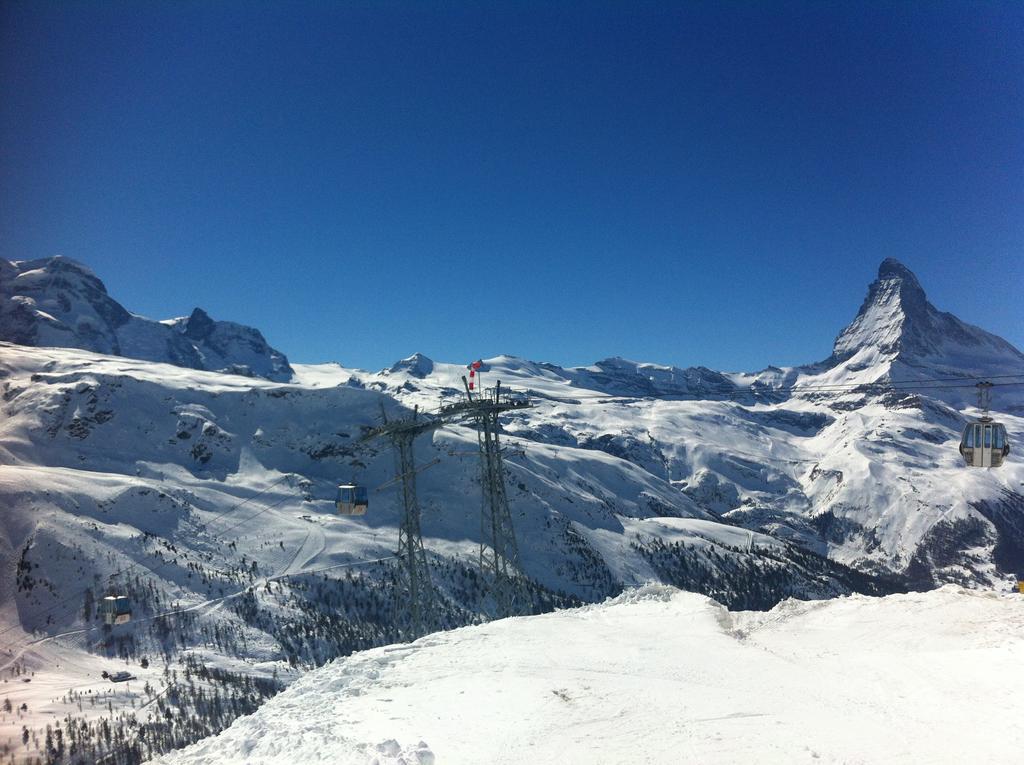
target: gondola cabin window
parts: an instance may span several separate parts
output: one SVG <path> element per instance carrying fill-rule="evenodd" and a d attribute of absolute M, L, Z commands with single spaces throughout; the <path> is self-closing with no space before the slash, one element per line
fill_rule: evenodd
<path fill-rule="evenodd" d="M 353 484 L 343 484 L 338 487 L 338 492 L 336 500 L 336 509 L 339 514 L 344 515 L 364 515 L 368 507 L 368 492 L 365 486 Z"/>
<path fill-rule="evenodd" d="M 102 598 L 99 611 L 104 623 L 111 626 L 128 623 L 131 619 L 132 615 L 129 598 L 122 595 L 113 595 Z"/>

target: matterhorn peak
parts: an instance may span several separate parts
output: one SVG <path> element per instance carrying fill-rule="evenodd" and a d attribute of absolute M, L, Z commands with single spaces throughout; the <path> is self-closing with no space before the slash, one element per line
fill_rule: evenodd
<path fill-rule="evenodd" d="M 878 279 L 882 280 L 898 278 L 906 280 L 920 288 L 916 277 L 910 269 L 898 260 L 890 257 L 883 260 L 878 269 Z"/>
<path fill-rule="evenodd" d="M 927 365 L 972 372 L 1006 364 L 1019 368 L 1024 362 L 1024 355 L 1003 339 L 963 322 L 952 314 L 941 312 L 931 304 L 917 278 L 909 268 L 895 258 L 886 258 L 878 268 L 878 277 L 869 287 L 868 293 L 854 321 L 843 330 L 835 341 L 832 362 L 842 362 L 866 350 L 880 354 L 892 360 L 898 359 L 916 366 Z"/>

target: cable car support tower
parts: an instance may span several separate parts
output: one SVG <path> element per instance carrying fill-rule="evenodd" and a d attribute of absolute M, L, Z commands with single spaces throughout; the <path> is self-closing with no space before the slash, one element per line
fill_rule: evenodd
<path fill-rule="evenodd" d="M 391 441 L 395 455 L 397 476 L 401 483 L 403 514 L 399 530 L 398 555 L 402 562 L 404 581 L 399 584 L 399 590 L 405 587 L 407 619 L 396 619 L 397 624 L 404 623 L 408 639 L 414 639 L 438 628 L 437 598 L 431 581 L 422 538 L 421 513 L 416 490 L 416 470 L 413 447 L 416 437 L 439 428 L 446 424 L 443 419 L 421 419 L 417 406 L 410 418 L 388 421 L 382 405 L 383 424 L 367 433 L 362 440 L 384 437 Z"/>
<path fill-rule="evenodd" d="M 499 416 L 506 411 L 530 407 L 531 403 L 525 395 L 502 389 L 500 384 L 475 397 L 464 377 L 467 400 L 443 406 L 432 418 L 423 417 L 416 406 L 411 417 L 389 421 L 382 407 L 383 424 L 367 432 L 361 440 L 368 441 L 378 437 L 388 438 L 394 448 L 397 478 L 401 483 L 403 515 L 399 530 L 398 553 L 404 580 L 398 587 L 406 593 L 406 618 L 397 621 L 405 624 L 406 637 L 414 639 L 440 627 L 437 596 L 432 584 L 422 539 L 421 512 L 416 491 L 415 438 L 460 420 L 471 419 L 476 423 L 481 461 L 482 504 L 479 564 L 482 577 L 490 583 L 496 614 L 500 618 L 525 612 L 530 607 L 528 593 L 520 576 L 518 550 L 506 493 L 499 435 Z"/>
<path fill-rule="evenodd" d="M 525 613 L 529 606 L 529 594 L 519 573 L 519 554 L 505 487 L 505 474 L 499 435 L 500 431 L 499 416 L 506 411 L 530 407 L 530 402 L 526 396 L 502 390 L 500 380 L 495 388 L 487 389 L 475 399 L 465 377 L 462 377 L 468 399 L 461 407 L 473 416 L 477 428 L 481 462 L 481 483 L 483 496 L 479 558 L 480 571 L 485 580 L 490 580 L 496 612 L 499 618 Z"/>

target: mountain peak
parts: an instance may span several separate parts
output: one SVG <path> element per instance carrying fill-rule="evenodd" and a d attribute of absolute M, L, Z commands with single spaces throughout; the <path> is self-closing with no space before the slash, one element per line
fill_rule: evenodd
<path fill-rule="evenodd" d="M 910 269 L 901 262 L 894 258 L 889 257 L 883 260 L 878 269 L 878 279 L 882 280 L 898 278 L 906 280 L 915 285 L 920 286 L 916 277 Z"/>
<path fill-rule="evenodd" d="M 216 322 L 202 309 L 196 308 L 188 318 L 159 322 L 132 314 L 109 295 L 102 281 L 86 266 L 68 257 L 56 256 L 36 260 L 14 261 L 0 260 L 0 340 L 31 346 L 73 347 L 104 354 L 173 364 L 184 367 L 259 376 L 278 381 L 289 381 L 293 374 L 285 356 L 268 345 L 258 330 L 228 322 Z"/>
<path fill-rule="evenodd" d="M 898 287 L 900 300 L 905 312 L 910 311 L 923 311 L 930 306 L 923 288 L 915 275 L 909 268 L 899 261 L 893 258 L 886 258 L 879 266 L 877 283 L 888 283 L 890 287 Z M 878 290 L 874 296 L 878 297 L 882 290 Z"/>
<path fill-rule="evenodd" d="M 937 364 L 963 370 L 987 368 L 990 364 L 1011 362 L 1018 367 L 1024 360 L 1024 355 L 1004 340 L 977 327 L 965 323 L 951 314 L 939 311 L 931 304 L 917 278 L 909 268 L 895 258 L 886 258 L 879 266 L 877 279 L 869 286 L 868 293 L 855 319 L 838 336 L 834 345 L 832 361 L 842 362 L 865 350 L 873 350 L 894 360 L 898 357 L 914 364 Z"/>
<path fill-rule="evenodd" d="M 424 354 L 418 352 L 410 356 L 397 362 L 389 368 L 388 372 L 393 373 L 405 372 L 414 377 L 421 379 L 432 373 L 434 366 L 434 362 Z"/>
<path fill-rule="evenodd" d="M 200 340 L 204 339 L 210 335 L 214 328 L 215 322 L 203 309 L 196 307 L 185 323 L 184 330 L 184 334 L 192 340 Z"/>

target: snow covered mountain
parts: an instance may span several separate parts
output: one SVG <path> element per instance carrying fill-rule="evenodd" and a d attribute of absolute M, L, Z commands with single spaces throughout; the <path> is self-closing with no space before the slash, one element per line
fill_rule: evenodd
<path fill-rule="evenodd" d="M 46 724 L 69 715 L 73 725 L 61 734 L 91 758 L 131 763 L 218 730 L 294 678 L 299 669 L 395 640 L 399 496 L 390 484 L 394 461 L 386 444 L 358 444 L 363 429 L 377 424 L 381 405 L 394 418 L 403 404 L 374 388 L 397 384 L 409 398 L 420 395 L 408 380 L 425 370 L 423 362 L 381 375 L 298 366 L 299 383 L 286 384 L 63 349 L 0 344 L 0 504 L 5 508 L 0 533 L 0 672 L 16 714 L 0 714 L 0 744 L 18 748 L 23 726 L 29 731 L 29 752 L 48 752 L 54 762 L 70 761 L 69 748 L 47 747 Z M 524 570 L 535 610 L 604 598 L 630 584 L 662 579 L 685 584 L 735 606 L 764 608 L 789 595 L 816 599 L 854 591 L 879 592 L 891 587 L 776 537 L 724 523 L 667 480 L 612 452 L 612 444 L 559 446 L 513 434 L 529 424 L 510 421 L 506 439 L 509 489 Z M 490 607 L 477 568 L 481 508 L 476 433 L 455 425 L 417 443 L 425 542 L 439 601 L 438 626 L 458 626 L 488 617 Z M 374 488 L 366 518 L 340 518 L 333 514 L 334 485 L 353 478 Z M 129 596 L 134 608 L 131 623 L 104 630 L 95 605 L 112 590 Z M 112 689 L 103 672 L 129 671 L 138 681 Z M 346 379 L 343 385 L 323 385 L 330 373 Z M 426 379 L 451 366 L 435 364 Z M 308 373 L 321 387 L 300 382 Z"/>
<path fill-rule="evenodd" d="M 415 355 L 377 373 L 328 365 L 295 365 L 286 382 L 205 371 L 162 355 L 163 363 L 126 358 L 125 347 L 167 350 L 166 338 L 182 338 L 218 368 L 255 367 L 203 314 L 163 324 L 124 313 L 85 268 L 63 260 L 4 265 L 4 334 L 17 342 L 0 343 L 0 572 L 0 669 L 18 713 L 0 715 L 0 741 L 18 745 L 25 725 L 35 751 L 47 751 L 45 723 L 72 713 L 77 725 L 61 735 L 96 757 L 131 763 L 218 730 L 293 679 L 300 669 L 395 640 L 399 506 L 393 456 L 385 443 L 359 443 L 363 430 L 417 406 L 424 412 L 461 397 L 464 366 Z M 932 308 L 912 273 L 887 260 L 854 322 L 840 334 L 833 357 L 817 364 L 745 374 L 609 360 L 578 369 L 502 356 L 484 360 L 480 383 L 529 391 L 535 405 L 503 419 L 509 499 L 534 610 L 603 599 L 652 580 L 705 594 L 734 609 L 767 609 L 789 596 L 811 599 L 943 584 L 1004 588 L 1024 566 L 1024 462 L 1014 456 L 999 470 L 966 470 L 955 447 L 973 395 L 968 387 L 929 387 L 935 378 L 1024 373 L 1024 357 L 1008 343 Z M 441 626 L 467 625 L 489 617 L 488 600 L 477 570 L 481 506 L 476 432 L 454 424 L 416 442 L 422 522 Z M 332 513 L 335 484 L 352 479 L 373 488 L 366 518 L 340 518 Z M 1024 390 L 1001 386 L 993 404 L 1015 444 L 1024 443 Z M 94 605 L 112 588 L 131 596 L 133 623 L 103 631 Z M 139 681 L 115 694 L 99 672 L 127 668 Z M 159 342 L 130 343 L 150 330 Z M 102 353 L 77 348 L 86 342 L 100 344 Z"/>
<path fill-rule="evenodd" d="M 700 367 L 684 369 L 610 359 L 585 368 L 565 368 L 502 356 L 486 361 L 484 378 L 531 391 L 539 406 L 509 419 L 508 432 L 555 447 L 605 451 L 675 485 L 700 508 L 717 519 L 784 539 L 865 572 L 898 574 L 925 588 L 944 581 L 992 583 L 1024 571 L 1024 477 L 1017 459 L 997 471 L 964 470 L 956 446 L 967 416 L 976 415 L 974 378 L 1001 380 L 993 406 L 1017 443 L 1022 442 L 1023 382 L 1024 354 L 1005 341 L 931 306 L 915 276 L 902 263 L 885 259 L 854 321 L 838 335 L 832 357 L 819 363 L 785 369 L 773 367 L 756 373 L 718 373 Z M 378 375 L 356 374 L 360 383 L 424 408 L 461 387 L 462 366 L 436 363 L 419 356 L 416 375 L 402 374 L 402 363 Z"/>
<path fill-rule="evenodd" d="M 251 716 L 237 720 L 226 732 L 156 762 L 165 765 L 267 765 L 289 762 L 385 765 L 443 763 L 692 763 L 1019 762 L 1024 735 L 1017 722 L 1024 713 L 1024 695 L 1010 691 L 1024 682 L 1024 618 L 1018 596 L 971 592 L 951 586 L 928 593 L 872 598 L 857 596 L 816 603 L 786 601 L 769 612 L 729 612 L 708 598 L 662 586 L 648 586 L 601 604 L 433 635 L 410 644 L 380 648 L 337 661 L 306 676 Z"/>
<path fill-rule="evenodd" d="M 901 363 L 901 371 L 914 370 L 931 374 L 973 375 L 985 376 L 1024 369 L 1024 355 L 1004 340 L 977 327 L 966 324 L 951 314 L 939 312 L 929 301 L 914 274 L 902 264 L 891 258 L 881 263 L 877 280 L 871 284 L 868 294 L 855 320 L 838 335 L 830 363 L 839 364 L 846 363 L 867 351 L 879 354 L 875 362 Z"/>
<path fill-rule="evenodd" d="M 142 360 L 168 363 L 195 369 L 263 377 L 278 381 L 291 380 L 292 371 L 285 356 L 269 346 L 258 330 L 230 322 L 212 320 L 202 309 L 196 308 L 189 317 L 157 322 L 131 313 L 109 296 L 103 283 L 86 266 L 59 256 L 40 260 L 12 262 L 0 259 L 0 340 L 24 345 L 70 347 Z"/>

